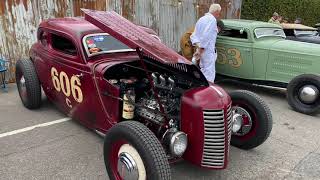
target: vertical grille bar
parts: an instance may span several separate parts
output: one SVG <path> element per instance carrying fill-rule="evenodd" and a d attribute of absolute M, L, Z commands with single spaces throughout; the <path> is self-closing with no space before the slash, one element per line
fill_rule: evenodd
<path fill-rule="evenodd" d="M 204 124 L 204 142 L 202 162 L 202 166 L 212 168 L 223 168 L 225 165 L 225 159 L 228 156 L 231 137 L 231 131 L 232 125 L 231 121 L 232 119 L 232 115 L 231 104 L 224 109 L 216 110 L 208 110 L 210 109 L 203 110 Z"/>

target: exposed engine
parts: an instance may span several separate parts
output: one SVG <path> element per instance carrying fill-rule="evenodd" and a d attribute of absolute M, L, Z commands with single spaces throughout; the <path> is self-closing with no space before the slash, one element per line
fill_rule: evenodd
<path fill-rule="evenodd" d="M 168 77 L 165 75 L 161 75 L 158 73 L 151 73 L 154 91 L 151 90 L 150 82 L 146 77 L 140 80 L 132 76 L 130 79 L 122 79 L 118 80 L 114 79 L 108 81 L 114 84 L 118 84 L 124 101 L 122 109 L 123 108 L 122 117 L 126 119 L 131 119 L 135 116 L 152 122 L 156 124 L 161 125 L 165 122 L 166 118 L 170 120 L 171 119 L 178 120 L 179 118 L 180 98 L 182 90 L 175 87 L 175 82 L 173 77 Z M 133 108 L 128 104 L 133 104 L 134 108 L 134 116 L 133 116 L 128 115 Z"/>
<path fill-rule="evenodd" d="M 114 66 L 108 69 L 105 74 L 106 79 L 108 79 L 110 83 L 119 87 L 120 93 L 120 98 L 122 101 L 120 109 L 123 120 L 135 119 L 144 121 L 161 126 L 165 124 L 179 129 L 180 113 L 180 99 L 185 90 L 204 85 L 206 85 L 206 81 L 204 81 L 200 75 L 199 70 L 191 66 L 182 65 L 180 66 L 176 65 L 176 68 L 157 63 L 153 61 L 145 61 L 143 66 L 139 61 L 123 63 Z"/>
<path fill-rule="evenodd" d="M 180 106 L 180 99 L 181 94 L 175 91 L 175 80 L 171 77 L 167 77 L 158 73 L 152 73 L 151 77 L 152 77 L 153 84 L 157 91 L 159 98 L 159 100 L 162 106 L 164 114 L 161 113 L 161 109 L 159 104 L 154 93 L 149 96 L 145 96 L 138 100 L 138 104 L 142 105 L 141 107 L 137 107 L 136 112 L 137 115 L 153 122 L 157 124 L 162 124 L 165 120 L 165 114 L 167 119 L 177 119 Z"/>
<path fill-rule="evenodd" d="M 198 72 L 198 69 L 193 69 L 193 67 L 181 66 L 180 71 L 171 67 L 162 65 L 160 66 L 153 62 L 149 64 L 145 62 L 144 67 L 138 62 L 129 62 L 113 66 L 107 70 L 104 77 L 120 91 L 120 97 L 117 97 L 107 94 L 115 98 L 120 100 L 120 120 L 137 120 L 143 123 L 152 130 L 163 144 L 167 152 L 170 157 L 181 157 L 187 146 L 187 138 L 186 134 L 180 131 L 180 105 L 181 97 L 185 91 L 195 87 L 206 85 L 206 81 L 203 80 Z M 181 72 L 183 69 L 185 72 Z M 187 71 L 191 73 L 185 73 Z"/>

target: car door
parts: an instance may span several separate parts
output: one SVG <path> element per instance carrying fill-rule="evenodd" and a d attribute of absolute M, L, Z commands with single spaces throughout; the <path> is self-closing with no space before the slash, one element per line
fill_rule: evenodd
<path fill-rule="evenodd" d="M 238 28 L 232 28 L 228 27 L 219 33 L 216 46 L 218 57 L 216 63 L 216 69 L 218 74 L 220 74 L 235 77 L 244 78 L 248 78 L 252 77 L 253 71 L 252 46 L 252 42 L 250 39 L 250 35 L 247 30 Z"/>
<path fill-rule="evenodd" d="M 57 100 L 55 99 L 56 97 L 52 94 L 53 84 L 49 82 L 51 81 L 46 80 L 51 76 L 50 73 L 50 68 L 48 65 L 50 57 L 48 41 L 48 31 L 45 29 L 39 28 L 37 34 L 38 38 L 38 42 L 33 46 L 36 46 L 37 51 L 30 51 L 30 55 L 34 63 L 35 68 L 42 87 L 42 88 L 46 95 L 49 100 L 53 101 Z"/>
<path fill-rule="evenodd" d="M 55 102 L 61 110 L 69 116 L 86 124 L 87 126 L 92 127 L 96 119 L 96 110 L 94 104 L 100 103 L 99 101 L 93 102 L 97 97 L 96 89 L 94 85 L 92 76 L 91 69 L 82 58 L 80 54 L 79 47 L 76 46 L 75 40 L 64 34 L 51 31 L 50 34 L 50 46 L 49 50 L 51 55 L 50 60 L 48 64 L 50 73 L 49 81 L 53 87 L 51 95 L 55 97 Z"/>

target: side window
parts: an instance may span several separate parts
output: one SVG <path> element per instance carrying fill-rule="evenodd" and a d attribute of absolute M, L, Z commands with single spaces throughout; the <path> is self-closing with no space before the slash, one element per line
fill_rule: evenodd
<path fill-rule="evenodd" d="M 242 30 L 234 29 L 229 29 L 227 28 L 225 29 L 219 33 L 219 36 L 223 36 L 235 38 L 244 39 L 248 39 L 248 35 L 246 31 Z"/>
<path fill-rule="evenodd" d="M 56 50 L 64 53 L 67 54 L 76 56 L 77 55 L 77 51 L 75 46 L 72 41 L 66 38 L 55 34 L 51 34 L 51 36 L 52 48 Z"/>
<path fill-rule="evenodd" d="M 39 36 L 39 40 L 42 45 L 46 47 L 48 44 L 48 33 L 44 31 L 41 31 Z"/>

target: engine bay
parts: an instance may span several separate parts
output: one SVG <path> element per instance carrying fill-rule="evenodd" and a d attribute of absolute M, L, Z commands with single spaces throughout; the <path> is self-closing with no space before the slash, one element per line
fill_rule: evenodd
<path fill-rule="evenodd" d="M 132 62 L 122 63 L 109 68 L 104 76 L 110 83 L 119 88 L 120 92 L 120 97 L 124 102 L 119 110 L 128 111 L 133 111 L 129 109 L 134 109 L 134 114 L 126 119 L 130 119 L 133 118 L 151 122 L 161 126 L 165 124 L 166 120 L 170 121 L 172 126 L 178 127 L 180 116 L 179 118 L 180 108 L 180 99 L 184 91 L 200 85 L 198 83 L 187 79 L 189 78 L 178 77 L 176 72 L 174 73 L 170 73 L 170 69 L 158 68 L 146 63 L 147 71 L 143 68 L 141 62 Z M 127 101 L 135 107 L 127 108 L 125 102 Z M 123 119 L 123 114 L 127 112 L 121 112 Z"/>

